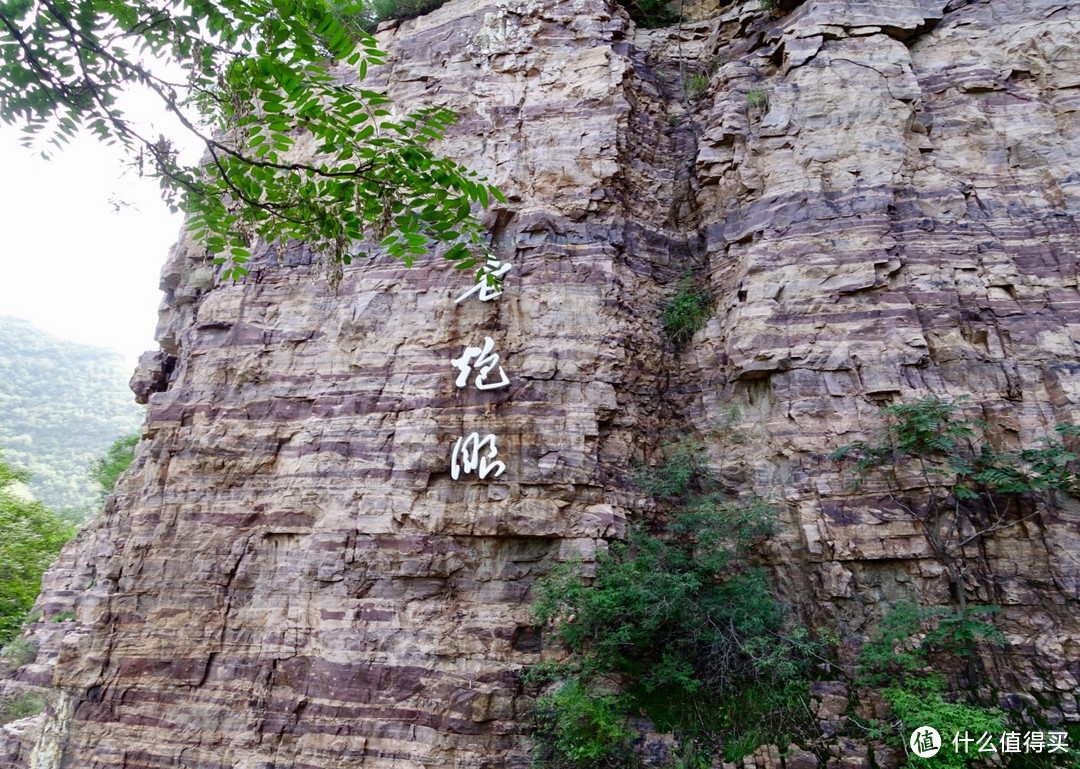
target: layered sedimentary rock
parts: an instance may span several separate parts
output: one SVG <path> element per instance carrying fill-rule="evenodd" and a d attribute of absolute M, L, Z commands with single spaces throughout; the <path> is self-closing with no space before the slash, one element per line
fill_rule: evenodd
<path fill-rule="evenodd" d="M 1077 216 L 1079 212 L 1080 65 L 1075 44 L 1079 8 L 1073 3 L 813 3 L 806 4 L 765 33 L 753 56 L 720 65 L 697 158 L 707 250 L 721 308 L 686 363 L 702 394 L 688 400 L 685 411 L 700 430 L 719 420 L 725 401 L 741 404 L 764 440 L 747 461 L 755 488 L 785 498 L 793 515 L 775 550 L 777 560 L 798 552 L 806 565 L 789 571 L 792 594 L 826 593 L 825 612 L 853 631 L 880 610 L 876 602 L 915 594 L 932 603 L 949 603 L 942 567 L 913 522 L 886 523 L 874 514 L 882 500 L 848 498 L 838 466 L 824 458 L 829 450 L 877 427 L 877 407 L 926 395 L 969 396 L 968 414 L 999 425 L 991 438 L 1005 447 L 1028 445 L 1077 416 Z M 1003 607 L 1001 627 L 1009 641 L 1007 662 L 994 685 L 1050 705 L 1075 722 L 1080 630 L 1077 620 L 1079 513 L 1068 505 L 998 534 L 980 556 L 989 564 L 981 580 L 967 584 L 968 595 Z M 755 111 L 741 94 L 754 87 L 766 90 L 768 103 Z"/>
<path fill-rule="evenodd" d="M 1071 1 L 817 0 L 771 12 L 752 4 L 713 11 L 677 27 L 643 32 L 602 0 L 458 1 L 382 34 L 392 58 L 380 77 L 398 104 L 451 106 L 462 118 L 441 149 L 489 177 L 508 198 L 487 216 L 496 254 L 514 265 L 497 302 L 453 302 L 468 283 L 435 260 L 407 270 L 382 258 L 349 266 L 336 294 L 319 279 L 318 258 L 302 249 L 263 254 L 243 285 L 221 285 L 198 248 L 181 241 L 165 267 L 159 353 L 147 357 L 134 385 L 150 406 L 136 461 L 98 522 L 82 534 L 47 577 L 39 607 L 47 618 L 72 610 L 77 621 L 34 626 L 41 653 L 3 687 L 52 686 L 56 702 L 45 716 L 4 729 L 0 766 L 292 769 L 525 766 L 519 669 L 537 659 L 542 635 L 529 609 L 536 578 L 575 552 L 589 557 L 649 503 L 631 482 L 632 468 L 687 431 L 707 435 L 738 406 L 746 443 L 708 448 L 734 493 L 756 493 L 778 504 L 783 524 L 764 550 L 783 598 L 808 622 L 839 626 L 850 652 L 885 604 L 904 596 L 942 604 L 947 583 L 913 524 L 876 518 L 825 455 L 875 428 L 879 405 L 926 395 L 965 395 L 1006 430 L 1001 441 L 1027 444 L 1080 407 L 1080 310 L 1075 255 L 1080 249 L 1080 4 Z M 993 682 L 1008 703 L 1038 703 L 1052 719 L 1076 720 L 1080 653 L 1080 512 L 1058 507 L 990 539 L 984 555 L 995 579 L 967 587 L 972 598 L 1003 605 L 999 626 L 1011 643 Z M 687 270 L 707 275 L 718 302 L 713 319 L 683 350 L 666 343 L 656 309 Z M 455 387 L 451 359 L 491 336 L 512 385 L 490 392 Z M 449 456 L 457 437 L 493 433 L 507 470 L 500 478 L 452 480 Z M 704 98 L 688 101 L 682 81 L 697 73 L 709 78 Z"/>

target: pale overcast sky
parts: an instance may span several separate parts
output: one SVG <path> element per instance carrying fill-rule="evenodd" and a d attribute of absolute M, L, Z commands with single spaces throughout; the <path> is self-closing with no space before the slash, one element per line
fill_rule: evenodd
<path fill-rule="evenodd" d="M 161 293 L 158 288 L 160 269 L 182 226 L 182 216 L 170 214 L 158 194 L 156 183 L 125 169 L 123 155 L 88 136 L 78 138 L 48 161 L 20 145 L 21 131 L 0 123 L 0 315 L 18 316 L 63 339 L 114 348 L 133 366 L 140 352 L 157 348 L 153 336 Z M 126 94 L 125 109 L 152 136 L 162 127 L 176 141 L 187 140 L 182 131 L 170 130 L 155 100 Z M 184 159 L 198 158 L 198 148 L 188 140 Z M 117 209 L 118 199 L 131 204 Z"/>
<path fill-rule="evenodd" d="M 166 255 L 181 226 L 181 217 L 171 215 L 157 196 L 151 181 L 124 174 L 118 153 L 88 138 L 78 140 L 49 162 L 19 146 L 20 132 L 4 126 L 0 133 L 0 314 L 26 318 L 48 332 L 64 339 L 115 348 L 132 363 L 141 351 L 156 348 L 153 335 L 159 299 L 158 275 Z M 116 210 L 113 199 L 126 199 L 134 206 Z"/>

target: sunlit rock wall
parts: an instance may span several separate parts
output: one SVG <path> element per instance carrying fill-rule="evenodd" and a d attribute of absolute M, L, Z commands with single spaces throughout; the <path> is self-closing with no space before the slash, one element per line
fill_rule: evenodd
<path fill-rule="evenodd" d="M 926 396 L 969 396 L 963 415 L 998 425 L 988 436 L 1000 449 L 1030 445 L 1059 422 L 1075 422 L 1080 401 L 1080 294 L 1077 289 L 1080 200 L 1080 5 L 1074 2 L 821 2 L 808 2 L 759 32 L 746 55 L 719 58 L 706 105 L 697 157 L 698 200 L 718 312 L 681 362 L 681 412 L 702 432 L 721 421 L 728 405 L 739 405 L 751 440 L 741 452 L 749 488 L 785 502 L 786 526 L 770 548 L 793 601 L 813 605 L 812 622 L 838 622 L 855 642 L 887 604 L 905 596 L 948 605 L 947 579 L 913 522 L 883 522 L 884 488 L 872 485 L 858 498 L 827 453 L 874 430 L 879 406 Z M 1008 706 L 1040 701 L 1054 718 L 1076 721 L 1080 654 L 1080 509 L 1071 504 L 1049 510 L 970 549 L 967 594 L 971 600 L 1003 607 L 997 623 L 1009 641 L 1004 660 L 987 661 L 987 682 Z M 764 92 L 767 103 L 755 108 L 744 94 Z"/>

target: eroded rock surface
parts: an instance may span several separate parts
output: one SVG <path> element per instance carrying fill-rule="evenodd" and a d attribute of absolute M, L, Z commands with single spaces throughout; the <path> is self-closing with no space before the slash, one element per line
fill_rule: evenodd
<path fill-rule="evenodd" d="M 78 538 L 47 577 L 39 607 L 48 618 L 73 610 L 78 621 L 34 626 L 41 650 L 10 686 L 51 685 L 60 698 L 48 717 L 0 731 L 0 767 L 303 769 L 527 766 L 517 673 L 538 657 L 541 632 L 532 625 L 530 587 L 554 562 L 580 551 L 587 559 L 647 504 L 630 480 L 632 467 L 687 430 L 706 435 L 738 405 L 746 443 L 709 448 L 733 488 L 779 502 L 785 524 L 766 548 L 783 595 L 810 622 L 836 622 L 851 649 L 886 603 L 905 595 L 943 603 L 946 580 L 914 527 L 873 517 L 874 498 L 854 498 L 828 452 L 874 429 L 878 405 L 928 394 L 972 396 L 1015 442 L 1029 443 L 1080 406 L 1076 254 L 1080 251 L 1080 4 L 1069 1 L 812 0 L 774 17 L 752 2 L 677 28 L 642 32 L 602 0 L 454 0 L 435 12 L 382 33 L 392 59 L 381 75 L 400 104 L 450 106 L 463 118 L 442 148 L 492 179 L 509 201 L 488 215 L 496 252 L 515 265 L 498 302 L 454 304 L 465 279 L 434 261 L 408 271 L 383 259 L 352 265 L 335 296 L 318 278 L 318 260 L 301 249 L 262 255 L 244 285 L 217 285 L 208 261 L 188 242 L 175 248 L 163 272 L 162 352 L 144 359 L 133 383 L 150 408 L 137 458 L 100 520 Z M 1010 651 L 995 684 L 1011 702 L 1039 702 L 1075 722 L 1080 661 L 1080 512 L 1054 509 L 991 540 L 984 555 L 996 579 L 967 587 L 972 598 L 1000 604 Z M 680 352 L 665 342 L 656 308 L 687 270 L 706 273 L 718 300 L 714 319 Z M 452 482 L 448 463 L 455 438 L 473 430 L 495 433 L 507 471 L 497 480 Z M 456 388 L 449 360 L 491 335 L 513 385 L 486 393 Z M 680 79 L 697 72 L 710 78 L 705 98 L 688 102 Z M 753 759 L 768 766 L 775 747 Z"/>
<path fill-rule="evenodd" d="M 747 427 L 761 436 L 745 457 L 757 492 L 786 499 L 791 514 L 785 533 L 772 544 L 777 561 L 797 554 L 802 565 L 789 571 L 791 595 L 825 594 L 822 614 L 855 631 L 881 610 L 877 603 L 915 594 L 932 603 L 949 602 L 941 567 L 912 523 L 880 521 L 881 489 L 853 499 L 828 451 L 872 431 L 879 406 L 926 395 L 970 396 L 969 414 L 1000 425 L 1003 446 L 1029 445 L 1059 422 L 1074 422 L 1077 414 L 1077 216 L 1080 211 L 1080 59 L 1075 46 L 1080 10 L 1076 3 L 951 3 L 897 3 L 893 3 L 808 2 L 764 32 L 760 47 L 717 68 L 697 159 L 701 208 L 712 280 L 720 295 L 720 308 L 683 363 L 688 391 L 698 384 L 701 394 L 688 396 L 682 411 L 702 431 L 719 422 L 730 403 L 742 406 Z M 1037 694 L 1077 719 L 1078 510 L 1066 505 L 997 535 L 982 554 L 991 579 L 967 585 L 972 598 L 1000 605 L 1011 652 L 997 685 Z M 744 95 L 753 89 L 768 94 L 765 106 L 753 107 Z"/>

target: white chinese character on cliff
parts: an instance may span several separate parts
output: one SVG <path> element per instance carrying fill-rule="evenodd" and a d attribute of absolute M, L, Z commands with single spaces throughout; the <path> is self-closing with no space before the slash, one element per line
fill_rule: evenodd
<path fill-rule="evenodd" d="M 467 474 L 477 471 L 479 478 L 483 479 L 493 473 L 494 477 L 500 476 L 506 469 L 505 464 L 499 461 L 492 461 L 497 455 L 497 449 L 495 443 L 495 437 L 492 433 L 481 439 L 477 431 L 466 436 L 458 438 L 452 454 L 451 477 L 456 481 L 462 473 Z M 488 449 L 486 456 L 481 456 L 479 451 L 487 445 Z"/>
<path fill-rule="evenodd" d="M 480 301 L 486 302 L 496 298 L 501 295 L 502 291 L 488 284 L 489 276 L 497 280 L 502 279 L 513 266 L 509 263 L 492 259 L 486 262 L 481 269 L 480 280 L 470 289 L 456 299 L 454 303 L 459 303 L 475 293 Z"/>
<path fill-rule="evenodd" d="M 499 355 L 492 352 L 495 342 L 489 337 L 485 337 L 483 348 L 477 347 L 466 347 L 461 357 L 451 360 L 451 365 L 460 371 L 455 383 L 458 388 L 465 386 L 470 374 L 473 370 L 478 372 L 474 381 L 477 388 L 481 390 L 490 390 L 508 386 L 510 382 L 503 368 L 499 365 Z M 489 382 L 488 377 L 497 365 L 499 381 Z"/>

